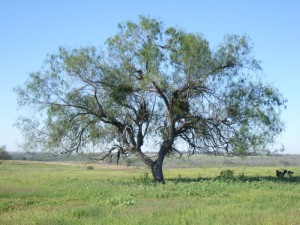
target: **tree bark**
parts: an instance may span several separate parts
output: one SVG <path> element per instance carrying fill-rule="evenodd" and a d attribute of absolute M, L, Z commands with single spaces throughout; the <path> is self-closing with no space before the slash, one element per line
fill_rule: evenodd
<path fill-rule="evenodd" d="M 157 182 L 164 184 L 165 184 L 164 176 L 163 175 L 162 164 L 161 164 L 156 161 L 151 165 L 151 170 L 154 181 Z"/>
<path fill-rule="evenodd" d="M 166 155 L 171 149 L 173 141 L 173 139 L 166 139 L 161 145 L 160 150 L 158 154 L 158 158 L 151 164 L 151 170 L 153 177 L 154 181 L 157 182 L 165 184 L 165 180 L 164 179 L 162 166 L 163 166 L 164 159 Z"/>

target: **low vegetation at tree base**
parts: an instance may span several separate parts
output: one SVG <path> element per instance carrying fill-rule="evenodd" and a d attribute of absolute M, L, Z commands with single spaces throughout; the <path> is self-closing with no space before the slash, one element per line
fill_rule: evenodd
<path fill-rule="evenodd" d="M 7 161 L 4 167 L 0 167 L 0 224 L 47 224 L 51 225 L 64 224 L 83 224 L 87 225 L 92 224 L 161 224 L 165 225 L 188 224 L 237 224 L 250 225 L 257 224 L 300 224 L 299 210 L 300 194 L 300 167 L 290 167 L 285 169 L 295 172 L 291 178 L 276 178 L 277 167 L 251 167 L 213 168 L 165 169 L 166 185 L 154 183 L 149 175 L 149 170 L 141 169 L 134 167 L 103 165 L 93 164 L 93 170 L 87 170 L 87 164 L 62 165 L 62 163 L 55 163 L 51 164 L 21 161 Z"/>
<path fill-rule="evenodd" d="M 186 151 L 192 154 L 196 152 L 219 154 L 226 152 L 232 155 L 246 155 L 273 150 L 268 147 L 275 142 L 278 135 L 282 132 L 284 125 L 280 118 L 281 112 L 286 107 L 286 100 L 278 90 L 258 77 L 261 73 L 261 64 L 253 55 L 253 47 L 248 37 L 236 35 L 225 35 L 218 46 L 210 46 L 208 41 L 200 33 L 191 33 L 176 27 L 165 27 L 163 22 L 150 17 L 140 16 L 138 22 L 128 21 L 119 25 L 117 34 L 106 40 L 106 48 L 98 49 L 92 46 L 75 49 L 60 47 L 58 53 L 49 55 L 40 71 L 32 72 L 23 86 L 15 88 L 20 106 L 29 107 L 34 114 L 20 119 L 18 125 L 24 135 L 24 148 L 28 150 L 51 151 L 55 154 L 67 154 L 83 152 L 108 146 L 102 159 L 115 155 L 118 163 L 121 155 L 132 154 L 149 167 L 155 181 L 164 183 L 163 166 L 166 156 Z M 152 158 L 145 151 L 157 152 L 156 157 Z M 158 149 L 148 149 L 154 147 Z"/>

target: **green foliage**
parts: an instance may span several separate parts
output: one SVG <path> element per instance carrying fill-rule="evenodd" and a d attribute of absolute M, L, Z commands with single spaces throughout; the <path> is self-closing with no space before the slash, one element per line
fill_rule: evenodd
<path fill-rule="evenodd" d="M 3 160 L 7 160 L 11 159 L 11 157 L 6 150 L 6 146 L 5 145 L 1 145 L 3 146 L 0 146 L 0 163 L 4 162 L 3 161 Z"/>
<path fill-rule="evenodd" d="M 123 203 L 123 205 L 130 206 L 132 206 L 136 204 L 136 201 L 131 199 L 127 200 L 126 199 Z"/>
<path fill-rule="evenodd" d="M 92 166 L 87 166 L 87 170 L 93 170 L 95 168 Z"/>
<path fill-rule="evenodd" d="M 119 25 L 117 33 L 106 41 L 106 48 L 98 49 L 92 46 L 70 49 L 66 47 L 60 47 L 57 54 L 49 55 L 42 70 L 31 74 L 23 86 L 14 88 L 18 95 L 18 105 L 29 107 L 34 116 L 19 120 L 18 125 L 25 137 L 24 147 L 28 150 L 36 149 L 44 151 L 51 151 L 56 154 L 67 154 L 85 152 L 95 148 L 103 150 L 102 146 L 108 146 L 109 151 L 117 146 L 122 150 L 122 154 L 130 153 L 135 154 L 148 166 L 153 166 L 158 159 L 163 162 L 166 155 L 180 152 L 183 145 L 190 152 L 202 151 L 212 153 L 228 152 L 232 154 L 245 156 L 259 152 L 273 152 L 270 148 L 284 128 L 280 115 L 286 104 L 286 100 L 276 88 L 257 79 L 257 71 L 261 70 L 260 62 L 253 56 L 253 46 L 248 36 L 226 35 L 218 46 L 210 46 L 208 41 L 200 33 L 190 33 L 175 27 L 165 27 L 163 22 L 151 17 L 140 16 L 138 22 L 128 21 Z M 161 143 L 157 150 L 159 156 L 155 160 L 145 153 L 144 143 Z"/>
<path fill-rule="evenodd" d="M 234 175 L 234 171 L 229 169 L 225 169 L 227 170 L 222 170 L 218 176 L 216 176 L 216 179 L 223 181 L 231 181 L 235 179 Z"/>
<path fill-rule="evenodd" d="M 133 87 L 127 84 L 123 84 L 125 83 L 121 84 L 120 84 L 113 89 L 110 94 L 110 96 L 116 103 L 120 104 L 124 102 L 129 95 L 133 93 Z"/>

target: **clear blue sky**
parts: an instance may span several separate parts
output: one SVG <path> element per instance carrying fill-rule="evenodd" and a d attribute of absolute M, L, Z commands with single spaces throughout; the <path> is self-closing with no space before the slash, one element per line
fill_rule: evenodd
<path fill-rule="evenodd" d="M 178 26 L 189 32 L 198 32 L 203 34 L 210 42 L 213 47 L 222 39 L 225 34 L 232 34 L 249 35 L 254 45 L 254 51 L 257 58 L 262 60 L 263 72 L 266 80 L 278 87 L 288 100 L 288 108 L 283 114 L 283 119 L 286 123 L 286 129 L 279 141 L 285 145 L 286 153 L 295 153 L 300 154 L 300 1 L 296 0 L 182 0 L 113 0 L 106 1 L 102 0 L 53 0 L 49 1 L 31 0 L 0 0 L 0 104 L 1 108 L 0 115 L 0 145 L 6 145 L 9 151 L 17 151 L 17 145 L 22 140 L 19 131 L 13 125 L 21 112 L 17 109 L 16 96 L 12 90 L 15 86 L 23 84 L 27 78 L 29 73 L 40 69 L 47 54 L 56 53 L 59 46 L 64 45 L 72 47 L 84 46 L 90 44 L 97 46 L 103 46 L 105 40 L 116 33 L 118 23 L 128 20 L 137 20 L 139 15 L 153 16 L 164 21 L 167 26 Z"/>

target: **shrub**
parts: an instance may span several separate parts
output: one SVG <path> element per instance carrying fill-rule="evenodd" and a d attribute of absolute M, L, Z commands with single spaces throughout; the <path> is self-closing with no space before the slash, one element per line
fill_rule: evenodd
<path fill-rule="evenodd" d="M 3 145 L 1 146 L 0 147 L 0 163 L 2 163 L 4 159 L 5 160 L 11 159 L 11 158 L 7 151 L 6 152 L 6 147 L 7 146 Z"/>
<path fill-rule="evenodd" d="M 90 170 L 94 169 L 93 166 L 87 166 L 87 169 Z"/>
<path fill-rule="evenodd" d="M 222 170 L 218 176 L 217 175 L 216 179 L 224 181 L 231 181 L 235 179 L 234 175 L 234 171 L 229 169 L 225 169 L 227 170 Z"/>
<path fill-rule="evenodd" d="M 292 177 L 292 175 L 294 172 L 293 171 L 283 170 L 276 170 L 276 176 L 279 178 L 288 178 Z"/>
<path fill-rule="evenodd" d="M 131 166 L 134 162 L 135 161 L 131 158 L 127 158 L 126 161 L 126 166 Z"/>

